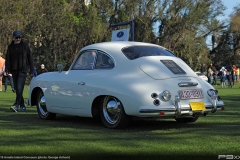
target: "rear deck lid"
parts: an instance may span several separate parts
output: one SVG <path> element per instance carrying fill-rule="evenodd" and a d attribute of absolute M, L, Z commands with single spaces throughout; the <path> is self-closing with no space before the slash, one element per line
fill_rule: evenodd
<path fill-rule="evenodd" d="M 165 56 L 167 57 L 147 57 L 145 62 L 142 62 L 140 65 L 140 69 L 146 74 L 154 79 L 166 79 L 180 77 L 197 77 L 193 70 L 183 61 L 179 58 L 175 57 L 170 57 L 172 58 Z"/>

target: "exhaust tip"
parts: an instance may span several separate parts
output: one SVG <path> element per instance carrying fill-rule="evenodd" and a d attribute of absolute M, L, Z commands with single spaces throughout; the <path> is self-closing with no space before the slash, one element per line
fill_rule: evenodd
<path fill-rule="evenodd" d="M 156 98 L 153 102 L 154 105 L 159 106 L 160 105 L 160 101 L 157 99 Z"/>
<path fill-rule="evenodd" d="M 152 93 L 151 96 L 154 100 L 155 99 L 158 97 L 158 94 L 156 93 Z"/>

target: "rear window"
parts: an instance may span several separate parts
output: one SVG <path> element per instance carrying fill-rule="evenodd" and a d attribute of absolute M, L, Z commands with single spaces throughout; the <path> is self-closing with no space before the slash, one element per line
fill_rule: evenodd
<path fill-rule="evenodd" d="M 141 57 L 152 56 L 172 56 L 176 57 L 173 53 L 169 51 L 159 47 L 149 46 L 130 46 L 132 47 L 127 47 L 122 49 L 122 51 L 125 55 L 125 56 L 131 60 L 133 60 Z"/>

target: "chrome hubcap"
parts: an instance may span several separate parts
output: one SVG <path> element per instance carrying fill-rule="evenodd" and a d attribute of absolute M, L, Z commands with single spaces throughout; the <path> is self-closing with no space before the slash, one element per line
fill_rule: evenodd
<path fill-rule="evenodd" d="M 115 98 L 107 96 L 108 97 L 105 97 L 103 105 L 103 114 L 105 119 L 109 124 L 113 124 L 117 123 L 120 117 L 121 109 L 120 104 L 121 106 L 120 102 L 118 102 Z"/>
<path fill-rule="evenodd" d="M 41 114 L 42 115 L 44 116 L 48 114 L 46 107 L 45 98 L 43 94 L 41 94 L 40 97 L 40 99 L 38 103 L 38 107 Z"/>

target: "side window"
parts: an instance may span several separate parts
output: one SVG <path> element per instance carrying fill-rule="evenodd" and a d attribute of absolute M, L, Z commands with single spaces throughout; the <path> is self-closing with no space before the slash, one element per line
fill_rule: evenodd
<path fill-rule="evenodd" d="M 114 63 L 112 59 L 113 58 L 111 58 L 107 55 L 100 52 L 99 51 L 95 67 L 95 69 L 107 69 L 114 68 Z"/>
<path fill-rule="evenodd" d="M 82 53 L 78 58 L 72 68 L 72 70 L 88 70 L 93 69 L 96 56 L 96 52 L 94 51 L 89 51 Z"/>

